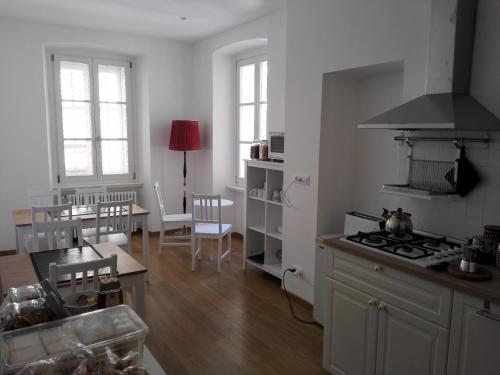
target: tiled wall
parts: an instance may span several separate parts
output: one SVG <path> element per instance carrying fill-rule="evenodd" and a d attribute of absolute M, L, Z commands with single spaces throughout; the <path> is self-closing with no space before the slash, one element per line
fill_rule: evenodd
<path fill-rule="evenodd" d="M 395 204 L 412 213 L 415 227 L 421 229 L 430 231 L 458 238 L 464 238 L 474 235 L 482 234 L 484 225 L 500 225 L 500 132 L 489 133 L 492 142 L 488 145 L 470 143 L 466 145 L 466 156 L 477 169 L 481 177 L 481 182 L 470 194 L 465 197 L 452 200 L 436 200 L 429 201 L 410 198 L 396 198 Z M 441 143 L 430 142 L 416 144 L 413 157 L 428 160 L 454 160 L 456 156 L 456 149 L 452 143 Z M 405 181 L 407 174 L 407 159 L 408 147 L 398 145 L 400 158 L 398 172 L 400 181 Z M 483 137 L 486 132 L 466 132 L 458 133 L 442 132 L 437 135 L 434 131 L 433 136 L 439 135 L 445 137 L 453 136 L 474 137 Z M 427 135 L 419 132 L 414 135 Z"/>

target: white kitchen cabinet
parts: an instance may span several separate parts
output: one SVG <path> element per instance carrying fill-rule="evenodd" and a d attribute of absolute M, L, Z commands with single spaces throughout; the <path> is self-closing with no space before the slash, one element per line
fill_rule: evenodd
<path fill-rule="evenodd" d="M 376 368 L 376 375 L 419 375 L 428 374 L 437 375 L 446 373 L 446 362 L 448 346 L 448 330 L 413 315 L 392 305 L 381 302 L 378 306 L 378 334 Z"/>
<path fill-rule="evenodd" d="M 450 347 L 448 357 L 448 375 L 498 375 L 500 371 L 500 306 L 492 304 L 485 311 L 484 301 L 455 291 L 454 295 L 452 319 L 450 338 Z"/>
<path fill-rule="evenodd" d="M 328 298 L 326 322 L 324 333 L 325 338 L 324 345 L 324 367 L 334 374 L 351 375 L 363 375 L 374 374 L 375 366 L 377 335 L 377 301 L 368 295 L 348 286 L 327 278 L 327 294 Z"/>

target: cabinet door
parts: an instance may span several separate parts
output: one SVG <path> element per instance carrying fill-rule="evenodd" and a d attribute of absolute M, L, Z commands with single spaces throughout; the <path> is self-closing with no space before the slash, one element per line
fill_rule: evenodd
<path fill-rule="evenodd" d="M 489 313 L 483 315 L 481 311 L 485 307 L 482 300 L 455 292 L 452 317 L 452 323 L 450 335 L 450 348 L 448 360 L 448 375 L 498 375 L 500 372 L 500 357 L 499 353 L 500 343 L 500 306 L 491 304 Z"/>
<path fill-rule="evenodd" d="M 325 368 L 333 374 L 352 375 L 365 375 L 374 373 L 375 367 L 377 332 L 377 301 L 370 296 L 327 277 L 327 304 L 324 335 L 324 352 L 323 359 Z"/>
<path fill-rule="evenodd" d="M 432 323 L 428 322 L 394 306 L 382 302 L 378 305 L 379 315 L 376 368 L 376 373 L 382 375 L 423 375 L 428 374 L 437 375 L 445 374 L 448 348 L 449 331 Z"/>

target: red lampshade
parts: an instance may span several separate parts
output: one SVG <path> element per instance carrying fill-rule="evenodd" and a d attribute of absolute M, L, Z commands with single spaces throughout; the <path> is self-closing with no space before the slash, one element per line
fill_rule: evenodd
<path fill-rule="evenodd" d="M 201 145 L 199 132 L 198 121 L 196 120 L 173 120 L 172 122 L 170 138 L 169 149 L 179 151 L 188 151 L 201 150 Z"/>

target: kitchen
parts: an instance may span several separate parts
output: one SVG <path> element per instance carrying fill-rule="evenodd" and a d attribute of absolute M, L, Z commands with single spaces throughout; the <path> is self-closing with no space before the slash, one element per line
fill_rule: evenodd
<path fill-rule="evenodd" d="M 498 287 L 498 271 L 495 267 L 497 242 L 482 243 L 498 231 L 499 214 L 498 205 L 498 119 L 474 99 L 468 100 L 469 89 L 477 99 L 491 90 L 492 83 L 485 90 L 485 70 L 490 63 L 483 50 L 488 33 L 488 20 L 480 3 L 477 19 L 487 21 L 475 24 L 470 2 L 458 2 L 458 12 L 446 2 L 433 2 L 430 14 L 430 32 L 424 95 L 410 101 L 402 100 L 407 80 L 406 64 L 401 60 L 323 74 L 323 84 L 318 216 L 318 232 L 326 234 L 317 240 L 315 287 L 315 319 L 325 323 L 323 362 L 326 369 L 335 374 L 418 374 L 425 373 L 440 374 L 496 373 L 494 348 L 498 339 L 499 300 Z M 343 235 L 327 235 L 329 227 L 342 228 Z M 465 240 L 473 237 L 475 249 L 462 248 Z M 345 158 L 332 169 L 331 160 L 340 160 L 341 155 L 350 155 Z M 419 359 L 409 366 L 410 357 Z M 332 199 L 337 210 L 332 214 Z M 449 188 L 456 176 L 455 188 Z M 459 172 L 451 177 L 450 169 Z M 476 43 L 472 46 L 474 30 Z M 475 262 L 482 256 L 481 265 Z M 329 168 L 333 173 L 322 173 Z"/>

